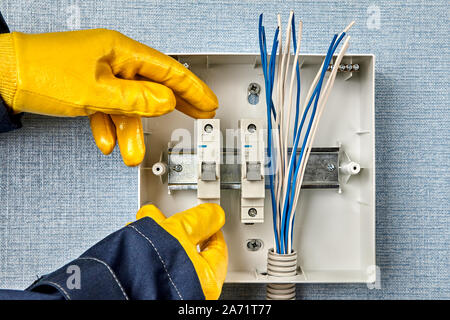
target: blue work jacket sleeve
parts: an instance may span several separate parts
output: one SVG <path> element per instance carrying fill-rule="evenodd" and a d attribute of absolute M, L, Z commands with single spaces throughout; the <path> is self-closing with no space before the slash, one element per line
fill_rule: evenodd
<path fill-rule="evenodd" d="M 0 133 L 10 131 L 22 127 L 20 120 L 22 114 L 12 115 L 14 114 L 9 113 L 4 102 L 0 96 Z M 0 11 L 0 33 L 8 33 L 9 29 Z M 0 58 L 0 63 L 2 63 L 1 60 Z"/>
<path fill-rule="evenodd" d="M 117 300 L 140 299 L 205 299 L 196 271 L 192 263 L 180 243 L 156 223 L 153 219 L 147 217 L 136 221 L 110 235 L 92 247 L 78 258 L 51 273 L 41 277 L 24 291 L 12 290 L 0 290 L 0 299 L 81 299 L 85 300 L 94 299 L 112 299 Z"/>
<path fill-rule="evenodd" d="M 22 127 L 22 125 L 20 120 L 22 115 L 22 113 L 18 114 L 11 114 L 6 107 L 2 99 L 0 97 L 0 133 L 5 132 L 7 132 Z"/>

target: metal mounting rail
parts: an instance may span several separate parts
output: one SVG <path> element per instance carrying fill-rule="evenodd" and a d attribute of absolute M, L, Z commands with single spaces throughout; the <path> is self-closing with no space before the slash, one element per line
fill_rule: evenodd
<path fill-rule="evenodd" d="M 321 147 L 317 148 L 312 148 L 305 172 L 305 176 L 302 184 L 302 188 L 315 189 L 335 189 L 339 188 L 339 147 Z M 168 153 L 168 185 L 169 191 L 186 190 L 197 190 L 197 159 L 194 149 L 188 149 L 178 150 L 169 148 Z M 239 162 L 240 157 L 237 149 L 223 149 L 222 154 L 222 161 L 220 165 L 221 189 L 234 189 L 239 190 L 241 187 L 241 166 Z M 266 177 L 270 169 L 265 163 L 266 173 Z M 269 187 L 266 183 L 266 189 Z M 291 149 L 287 152 L 291 153 Z"/>

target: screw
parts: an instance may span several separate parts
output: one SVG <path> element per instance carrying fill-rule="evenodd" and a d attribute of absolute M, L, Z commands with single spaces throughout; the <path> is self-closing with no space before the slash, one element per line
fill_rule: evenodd
<path fill-rule="evenodd" d="M 206 124 L 204 127 L 204 131 L 207 133 L 211 133 L 213 130 L 213 126 L 210 124 Z"/>
<path fill-rule="evenodd" d="M 261 87 L 259 84 L 255 83 L 250 83 L 247 90 L 248 95 L 247 98 L 248 103 L 252 105 L 257 105 L 259 102 L 259 95 L 261 91 Z"/>
<path fill-rule="evenodd" d="M 349 71 L 351 71 L 353 67 L 351 64 L 347 64 L 346 66 L 346 70 Z"/>
<path fill-rule="evenodd" d="M 248 215 L 251 217 L 255 217 L 257 214 L 257 210 L 254 208 L 250 208 L 248 211 Z"/>
<path fill-rule="evenodd" d="M 345 71 L 346 68 L 344 64 L 340 64 L 339 69 L 341 71 Z"/>
<path fill-rule="evenodd" d="M 359 64 L 354 64 L 353 66 L 353 70 L 356 71 L 358 71 L 360 67 Z"/>
<path fill-rule="evenodd" d="M 253 124 L 249 124 L 247 128 L 248 132 L 250 133 L 254 133 L 256 130 L 256 126 Z"/>
<path fill-rule="evenodd" d="M 251 251 L 257 251 L 263 247 L 263 244 L 261 240 L 259 239 L 252 239 L 248 240 L 246 245 L 248 250 Z"/>
<path fill-rule="evenodd" d="M 335 165 L 331 163 L 327 164 L 327 169 L 330 173 L 331 172 L 335 170 Z"/>
<path fill-rule="evenodd" d="M 248 91 L 249 95 L 259 95 L 259 94 L 261 90 L 261 86 L 257 83 L 250 83 L 248 87 Z"/>
<path fill-rule="evenodd" d="M 178 164 L 174 166 L 173 169 L 173 170 L 177 172 L 181 172 L 183 169 L 182 165 Z"/>
<path fill-rule="evenodd" d="M 187 63 L 183 63 L 183 65 L 185 68 L 190 69 L 190 65 Z"/>

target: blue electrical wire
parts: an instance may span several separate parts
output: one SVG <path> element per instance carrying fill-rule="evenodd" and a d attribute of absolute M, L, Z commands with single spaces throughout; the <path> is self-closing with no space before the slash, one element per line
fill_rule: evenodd
<path fill-rule="evenodd" d="M 276 119 L 276 113 L 272 99 L 275 70 L 276 53 L 278 45 L 278 40 L 279 28 L 276 29 L 272 47 L 271 56 L 268 64 L 265 30 L 262 25 L 263 15 L 262 13 L 259 18 L 259 41 L 261 56 L 261 62 L 265 81 L 267 112 L 268 142 L 267 154 L 269 161 L 269 168 L 273 168 L 273 171 L 269 173 L 269 184 L 272 201 L 273 221 L 276 249 L 276 253 L 287 254 L 287 247 L 290 224 L 290 218 L 293 214 L 293 224 L 295 217 L 295 209 L 291 207 L 293 201 L 295 196 L 295 187 L 301 163 L 303 159 L 305 147 L 307 142 L 316 113 L 323 82 L 327 68 L 338 46 L 345 35 L 343 32 L 337 40 L 337 33 L 333 38 L 327 52 L 319 80 L 303 114 L 300 124 L 298 124 L 299 117 L 300 91 L 300 72 L 298 63 L 296 66 L 297 93 L 296 102 L 296 113 L 294 125 L 294 146 L 292 149 L 289 165 L 288 181 L 285 199 L 281 217 L 281 226 L 280 235 L 278 235 L 276 223 L 277 221 L 277 212 L 281 212 L 281 203 L 277 204 L 275 201 L 273 174 L 277 165 L 272 157 L 273 148 L 271 130 L 272 132 L 272 116 Z M 301 134 L 308 113 L 313 102 L 314 102 L 313 108 L 298 158 L 298 160 L 296 155 Z M 292 23 L 293 47 L 295 52 L 297 48 L 295 33 L 295 19 L 293 15 Z M 293 233 L 291 233 L 291 242 L 292 238 Z"/>
<path fill-rule="evenodd" d="M 276 115 L 271 96 L 273 88 L 272 86 L 274 75 L 274 70 L 276 55 L 276 49 L 278 45 L 278 27 L 275 34 L 269 66 L 270 70 L 267 70 L 267 52 L 264 27 L 262 25 L 263 14 L 261 14 L 259 18 L 259 42 L 261 54 L 261 62 L 264 75 L 266 92 L 267 115 L 268 143 L 267 153 L 269 161 L 269 168 L 275 166 L 272 158 L 271 121 L 272 112 L 275 118 Z M 276 252 L 280 252 L 278 234 L 276 226 L 276 208 L 275 195 L 273 183 L 273 176 L 272 172 L 269 172 L 269 185 L 271 194 L 273 215 L 273 223 L 276 247 Z"/>
<path fill-rule="evenodd" d="M 289 201 L 293 200 L 295 193 L 295 187 L 299 169 L 303 158 L 306 143 L 308 139 L 311 128 L 316 112 L 324 77 L 328 66 L 339 44 L 345 35 L 343 32 L 336 42 L 337 35 L 334 36 L 327 53 L 321 75 L 320 79 L 311 98 L 310 99 L 303 115 L 301 123 L 295 139 L 295 146 L 292 152 L 296 152 L 300 136 L 306 116 L 314 98 L 315 100 L 313 110 L 307 130 L 302 145 L 299 157 L 299 161 L 295 167 L 295 171 L 292 177 L 292 162 L 290 165 L 288 177 L 288 190 L 287 190 L 283 214 L 282 229 L 283 236 L 281 242 L 282 251 L 286 253 L 288 237 L 288 231 L 290 227 L 290 215 L 294 214 L 293 220 L 295 217 L 295 211 L 292 213 L 293 208 L 288 205 Z"/>
<path fill-rule="evenodd" d="M 274 38 L 269 66 L 269 93 L 271 109 L 273 114 L 274 119 L 276 119 L 276 114 L 274 106 L 272 99 L 274 75 L 275 69 L 276 53 L 278 45 L 278 35 L 279 31 L 277 27 Z M 273 208 L 272 209 L 276 208 L 275 193 L 273 183 L 273 173 L 277 165 L 274 158 L 272 156 L 273 151 L 271 117 L 268 120 L 268 142 L 270 140 L 270 158 L 271 167 L 273 170 L 270 174 L 270 178 L 272 203 Z M 274 227 L 276 248 L 277 252 L 279 252 L 279 239 L 277 230 L 276 225 L 276 211 L 273 212 Z M 270 117 L 270 113 L 268 109 L 267 116 Z"/>
<path fill-rule="evenodd" d="M 293 150 L 293 152 L 297 150 L 301 131 L 307 115 L 311 106 L 313 100 L 315 99 L 315 101 L 309 124 L 305 135 L 297 165 L 294 174 L 292 173 L 293 167 L 291 162 L 288 175 L 288 182 L 283 212 L 282 229 L 283 236 L 281 240 L 282 253 L 287 253 L 288 230 L 286 222 L 289 220 L 292 209 L 288 205 L 291 199 L 293 200 L 295 193 L 295 186 L 304 150 L 304 147 L 308 138 L 312 123 L 314 119 L 321 88 L 326 69 L 325 67 L 329 62 L 332 56 L 332 51 L 337 35 L 335 35 L 329 48 L 326 56 L 324 66 L 322 70 L 320 78 L 304 112 L 298 133 L 295 139 Z"/>
<path fill-rule="evenodd" d="M 298 61 L 297 60 L 296 69 L 296 77 L 297 91 L 296 102 L 295 109 L 296 107 L 294 126 L 294 137 L 296 136 L 298 128 L 299 109 L 300 99 L 300 94 L 301 90 L 300 83 L 300 73 Z M 292 33 L 293 44 L 293 48 L 294 54 L 297 50 L 297 42 L 295 24 L 295 14 L 293 14 L 292 19 L 291 25 Z M 296 153 L 292 148 L 291 157 L 293 157 L 293 162 L 294 168 L 296 165 L 297 157 Z M 289 204 L 288 207 L 289 209 Z"/>
<path fill-rule="evenodd" d="M 279 31 L 278 27 L 275 33 L 269 65 L 269 73 L 270 99 L 271 109 L 273 113 L 274 119 L 276 119 L 276 114 L 274 106 L 272 99 L 273 88 L 275 69 L 276 53 L 278 45 L 278 35 Z M 272 142 L 272 132 L 271 119 L 268 119 L 268 122 L 270 122 L 270 131 L 268 127 L 268 137 L 270 137 L 270 159 L 273 169 L 276 168 L 276 164 L 275 160 L 272 156 L 273 147 Z M 273 218 L 274 226 L 276 249 L 279 253 L 279 239 L 276 224 L 276 211 L 273 211 Z M 275 194 L 273 183 L 273 171 L 270 175 L 271 189 L 271 193 L 273 209 L 276 209 Z M 270 113 L 268 109 L 268 116 L 270 116 Z"/>
<path fill-rule="evenodd" d="M 282 219 L 281 228 L 282 232 L 281 241 L 281 249 L 282 253 L 287 254 L 287 242 L 288 230 L 286 227 L 286 221 L 288 221 L 288 215 L 291 211 L 289 207 L 290 201 L 292 197 L 293 200 L 292 192 L 290 192 L 291 189 L 295 192 L 296 175 L 298 171 L 299 166 L 295 169 L 294 177 L 292 176 L 294 167 L 292 164 L 294 158 L 291 157 L 288 174 L 288 179 L 286 191 L 286 195 L 284 203 Z M 321 87 L 324 73 L 322 68 L 321 76 L 312 96 L 311 97 L 305 110 L 303 114 L 302 120 L 299 128 L 298 133 L 295 137 L 294 146 L 292 149 L 292 154 L 295 155 L 297 150 L 301 131 L 307 115 L 311 106 L 313 99 L 318 96 L 318 88 Z M 336 37 L 335 37 L 329 47 L 325 61 L 327 61 L 332 48 Z M 314 119 L 315 111 L 315 107 L 310 118 L 310 123 Z M 301 164 L 302 155 L 301 151 L 298 164 Z M 306 140 L 309 135 L 309 130 L 307 130 L 305 136 Z M 292 177 L 293 181 L 291 183 Z M 307 128 L 310 129 L 310 126 Z M 303 148 L 300 150 L 303 151 Z"/>
<path fill-rule="evenodd" d="M 300 160 L 297 166 L 293 166 L 293 158 L 291 157 L 288 176 L 288 182 L 285 199 L 283 211 L 283 216 L 282 225 L 283 235 L 281 243 L 282 250 L 285 254 L 287 250 L 288 230 L 286 222 L 289 221 L 290 216 L 292 209 L 289 205 L 293 198 L 292 194 L 295 194 L 295 186 L 298 171 L 303 155 L 301 151 L 299 159 Z M 311 104 L 315 98 L 317 103 L 320 92 L 319 89 L 321 87 L 324 75 L 323 68 L 322 70 L 320 79 L 308 104 L 304 112 L 300 126 L 295 141 L 293 149 L 295 155 L 298 147 L 299 138 L 302 131 L 303 125 L 310 108 Z M 311 125 L 314 119 L 317 104 L 315 102 L 312 114 L 310 118 L 310 123 L 306 131 L 304 145 L 308 138 Z M 336 36 L 335 36 L 328 50 L 325 63 L 330 60 L 329 59 L 330 54 L 333 47 Z M 296 168 L 294 175 L 292 177 L 294 167 Z M 303 147 L 301 150 L 304 151 Z M 294 192 L 291 192 L 292 189 Z"/>
<path fill-rule="evenodd" d="M 269 65 L 269 75 L 270 93 L 270 97 L 272 97 L 275 71 L 276 53 L 278 45 L 278 40 L 279 28 L 277 28 L 274 37 Z M 270 98 L 271 108 L 274 119 L 275 121 L 276 119 L 276 114 L 272 98 Z"/>
<path fill-rule="evenodd" d="M 345 32 L 341 34 L 341 35 L 337 41 L 333 49 L 333 53 L 332 55 L 333 57 L 334 53 L 342 39 L 343 39 L 346 33 Z M 293 226 L 295 222 L 295 219 L 296 215 L 294 210 L 293 215 L 292 222 L 292 226 Z M 291 226 L 289 220 L 288 220 L 287 231 Z M 291 234 L 291 244 L 293 240 L 293 231 Z"/>

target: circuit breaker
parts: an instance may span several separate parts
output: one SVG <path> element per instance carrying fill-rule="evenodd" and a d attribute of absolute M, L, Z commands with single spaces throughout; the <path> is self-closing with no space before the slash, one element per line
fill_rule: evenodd
<path fill-rule="evenodd" d="M 264 137 L 262 133 L 263 123 L 262 119 L 240 119 L 239 126 L 241 174 L 241 221 L 244 223 L 264 223 L 265 180 L 264 176 L 265 160 Z"/>
<path fill-rule="evenodd" d="M 196 121 L 197 155 L 197 196 L 199 203 L 212 202 L 220 204 L 220 172 L 221 154 L 220 119 L 200 119 Z"/>

